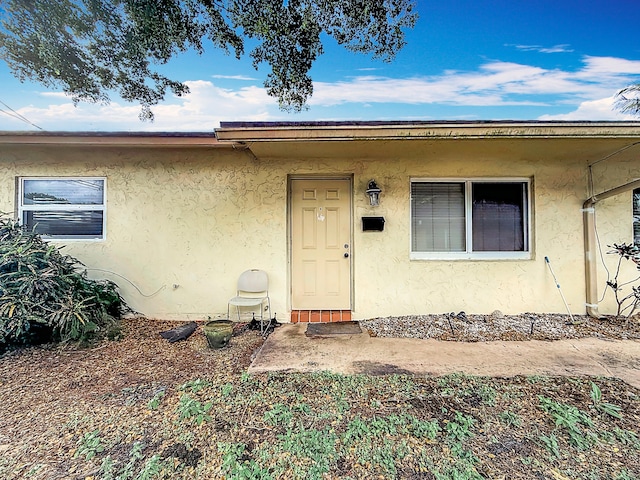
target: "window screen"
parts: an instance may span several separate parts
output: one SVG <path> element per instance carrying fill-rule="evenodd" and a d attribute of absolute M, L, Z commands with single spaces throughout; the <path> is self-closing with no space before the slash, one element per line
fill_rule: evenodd
<path fill-rule="evenodd" d="M 105 180 L 92 178 L 21 178 L 20 217 L 23 225 L 42 235 L 54 238 L 67 239 L 99 239 L 104 238 L 105 211 Z"/>

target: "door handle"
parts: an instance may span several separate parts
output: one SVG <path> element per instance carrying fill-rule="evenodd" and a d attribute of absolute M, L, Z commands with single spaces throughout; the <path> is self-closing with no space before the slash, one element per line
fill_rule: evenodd
<path fill-rule="evenodd" d="M 343 256 L 345 257 L 343 258 L 348 258 L 349 257 L 349 253 L 347 253 L 345 252 Z"/>

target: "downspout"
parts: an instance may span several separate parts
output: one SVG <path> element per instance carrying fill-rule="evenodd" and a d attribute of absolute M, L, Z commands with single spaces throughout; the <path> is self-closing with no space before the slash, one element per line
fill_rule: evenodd
<path fill-rule="evenodd" d="M 595 318 L 602 318 L 602 316 L 598 311 L 597 277 L 596 252 L 597 243 L 595 225 L 595 205 L 600 201 L 635 189 L 640 187 L 640 179 L 635 180 L 593 196 L 586 200 L 583 205 L 583 219 L 585 251 L 585 272 L 586 294 L 586 310 L 588 315 Z"/>

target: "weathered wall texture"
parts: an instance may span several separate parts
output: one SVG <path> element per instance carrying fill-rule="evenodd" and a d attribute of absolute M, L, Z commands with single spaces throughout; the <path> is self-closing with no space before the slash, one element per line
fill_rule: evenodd
<path fill-rule="evenodd" d="M 600 248 L 597 254 L 599 297 L 602 301 L 600 311 L 607 313 L 615 313 L 617 306 L 613 290 L 605 288 L 606 282 L 614 279 L 618 265 L 619 256 L 610 254 L 612 244 L 633 243 L 632 218 L 632 192 L 630 191 L 599 202 L 595 204 L 597 234 Z M 596 196 L 601 193 L 633 180 L 640 179 L 640 144 L 615 153 L 602 161 L 596 161 L 592 168 L 593 183 L 593 192 Z M 620 299 L 631 293 L 631 286 L 640 283 L 637 279 L 640 274 L 636 265 L 628 260 L 622 260 L 619 277 L 619 284 L 633 282 L 624 286 L 620 292 Z"/>
<path fill-rule="evenodd" d="M 588 195 L 586 161 L 578 155 L 570 155 L 560 142 L 528 142 L 506 139 L 490 141 L 464 140 L 389 141 L 251 146 L 256 155 L 228 148 L 137 148 L 50 146 L 45 147 L 3 146 L 0 150 L 0 211 L 15 212 L 17 176 L 107 176 L 107 239 L 99 242 L 65 242 L 65 251 L 84 261 L 93 277 L 114 279 L 133 308 L 149 317 L 191 319 L 226 317 L 227 301 L 235 292 L 236 277 L 247 268 L 260 268 L 270 273 L 272 309 L 284 321 L 289 311 L 288 225 L 287 181 L 289 175 L 354 175 L 353 249 L 354 318 L 377 316 L 450 312 L 487 313 L 497 309 L 505 313 L 566 311 L 543 257 L 549 256 L 573 313 L 584 313 L 584 286 L 582 204 Z M 412 177 L 454 178 L 489 177 L 523 177 L 532 178 L 532 259 L 516 261 L 409 261 L 410 181 Z M 631 240 L 631 194 L 611 199 L 598 205 L 598 226 L 602 244 Z M 361 232 L 362 215 L 383 215 L 386 220 L 384 232 Z M 364 191 L 373 177 L 383 190 L 380 207 L 370 207 Z M 622 176 L 638 175 L 636 163 L 631 162 Z M 600 274 L 601 285 L 607 278 Z"/>
<path fill-rule="evenodd" d="M 93 242 L 64 241 L 65 251 L 81 259 L 88 267 L 112 272 L 90 270 L 91 276 L 113 279 L 121 288 L 125 298 L 134 309 L 151 317 L 184 319 L 226 316 L 227 300 L 235 294 L 235 283 L 242 270 L 261 267 L 270 273 L 275 312 L 285 314 L 287 253 L 286 244 L 286 172 L 263 168 L 248 155 L 227 149 L 141 149 L 45 147 L 36 149 L 3 150 L 0 192 L 0 208 L 4 211 L 14 211 L 15 181 L 16 176 L 107 176 L 107 237 L 105 241 Z"/>

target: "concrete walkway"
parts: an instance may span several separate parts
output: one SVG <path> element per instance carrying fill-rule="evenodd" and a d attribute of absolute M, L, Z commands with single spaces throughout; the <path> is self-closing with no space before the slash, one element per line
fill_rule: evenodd
<path fill-rule="evenodd" d="M 592 338 L 565 340 L 549 342 L 539 341 L 505 342 L 499 341 L 470 343 L 415 339 L 406 339 L 371 337 L 365 332 L 357 335 L 305 336 L 307 324 L 284 324 L 276 329 L 268 338 L 249 368 L 249 372 L 286 371 L 298 371 L 303 372 L 327 370 L 337 373 L 367 373 L 371 374 L 402 373 L 437 375 L 459 372 L 476 375 L 499 376 L 530 375 L 564 375 L 573 376 L 592 375 L 619 378 L 640 389 L 640 341 L 631 340 L 617 341 Z"/>

